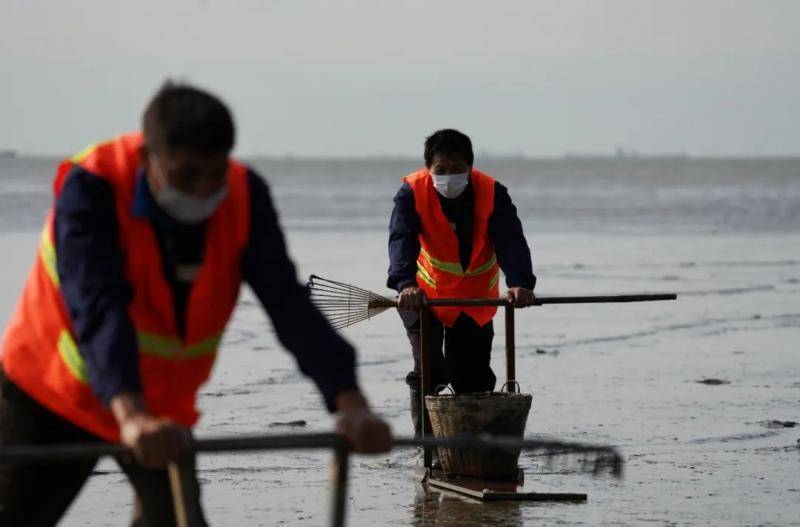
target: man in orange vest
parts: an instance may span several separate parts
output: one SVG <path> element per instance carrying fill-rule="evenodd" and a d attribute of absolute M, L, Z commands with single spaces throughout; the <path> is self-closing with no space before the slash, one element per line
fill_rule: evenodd
<path fill-rule="evenodd" d="M 420 433 L 420 328 L 418 311 L 426 298 L 495 298 L 499 296 L 500 269 L 505 274 L 508 298 L 515 306 L 524 307 L 533 303 L 536 279 L 532 271 L 530 251 L 514 206 L 505 187 L 486 174 L 473 167 L 474 156 L 470 139 L 455 129 L 438 130 L 426 139 L 424 153 L 425 167 L 407 176 L 395 197 L 390 224 L 389 252 L 390 258 L 388 287 L 398 289 L 400 311 L 412 348 L 415 368 L 405 377 L 411 391 L 411 408 L 415 431 Z M 441 386 L 450 384 L 456 393 L 492 391 L 497 379 L 489 366 L 493 334 L 492 319 L 497 309 L 493 307 L 436 307 L 428 336 L 431 359 L 431 384 L 437 392 Z"/>
<path fill-rule="evenodd" d="M 175 525 L 165 464 L 186 454 L 190 441 L 189 430 L 199 417 L 195 407 L 198 389 L 209 376 L 223 332 L 236 303 L 241 282 L 246 280 L 271 318 L 280 341 L 293 353 L 302 372 L 315 380 L 330 411 L 340 411 L 337 428 L 361 453 L 388 451 L 392 439 L 387 425 L 372 413 L 356 382 L 354 349 L 332 330 L 296 279 L 266 183 L 248 167 L 228 157 L 234 143 L 234 124 L 229 111 L 218 98 L 190 86 L 166 83 L 144 110 L 143 133 L 126 134 L 90 147 L 59 165 L 54 184 L 54 208 L 48 212 L 36 260 L 2 341 L 0 377 L 0 445 L 118 441 L 132 449 L 136 461 L 118 460 L 136 491 L 135 525 Z M 94 460 L 42 465 L 0 465 L 0 525 L 53 525 L 58 521 L 93 470 Z M 193 492 L 199 494 L 198 482 L 192 481 Z"/>

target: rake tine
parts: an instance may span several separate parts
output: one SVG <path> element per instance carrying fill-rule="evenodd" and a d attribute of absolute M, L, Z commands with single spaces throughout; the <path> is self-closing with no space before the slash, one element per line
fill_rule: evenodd
<path fill-rule="evenodd" d="M 346 298 L 340 296 L 325 294 L 318 295 L 311 295 L 311 299 L 319 299 L 320 302 L 330 301 L 333 302 L 343 302 L 347 300 Z M 361 302 L 368 302 L 375 299 L 369 297 L 363 296 L 365 297 L 351 297 L 349 298 L 357 300 Z"/>
<path fill-rule="evenodd" d="M 326 297 L 321 299 L 313 298 L 314 302 L 320 305 L 346 305 L 348 304 L 346 300 L 340 300 Z M 369 301 L 365 300 L 359 301 L 364 304 L 365 309 L 369 305 Z"/>
<path fill-rule="evenodd" d="M 360 317 L 352 318 L 348 319 L 344 319 L 337 321 L 332 322 L 331 324 L 335 329 L 339 329 L 350 326 L 367 319 L 369 317 L 364 316 Z"/>
<path fill-rule="evenodd" d="M 396 301 L 354 285 L 323 278 L 316 275 L 310 275 L 307 285 L 310 298 L 319 311 L 327 318 L 332 327 L 339 329 L 350 326 L 379 314 L 386 310 L 396 306 Z"/>
<path fill-rule="evenodd" d="M 336 292 L 328 290 L 311 290 L 311 296 L 314 297 L 343 298 L 342 292 Z M 365 296 L 357 295 L 350 295 L 351 297 L 365 299 L 363 300 L 371 299 L 372 297 L 364 295 Z"/>
<path fill-rule="evenodd" d="M 368 295 L 375 294 L 370 291 L 351 284 L 348 284 L 327 279 L 322 279 L 319 277 L 315 277 L 323 282 L 327 282 L 344 290 L 348 290 L 355 291 Z M 314 275 L 312 275 L 312 279 L 310 281 L 313 287 L 315 283 L 313 280 Z"/>
<path fill-rule="evenodd" d="M 326 284 L 310 284 L 309 288 L 313 290 L 320 290 L 335 291 L 339 292 L 344 291 L 351 288 L 344 286 L 330 286 Z M 358 293 L 366 295 L 370 294 L 370 292 L 353 286 L 353 290 Z"/>
<path fill-rule="evenodd" d="M 352 320 L 360 315 L 355 315 L 345 312 L 323 312 L 323 313 L 329 321 L 348 320 Z"/>
<path fill-rule="evenodd" d="M 320 298 L 344 300 L 345 290 L 339 290 L 319 288 L 311 288 L 310 293 L 313 299 Z M 395 302 L 391 299 L 374 293 L 367 294 L 356 291 L 350 291 L 346 291 L 349 298 L 354 299 L 373 301 L 380 301 L 390 303 Z"/>
<path fill-rule="evenodd" d="M 347 325 L 351 325 L 351 324 L 368 318 L 367 314 L 361 314 L 359 315 L 341 315 L 330 317 L 328 317 L 329 322 L 336 323 L 336 324 L 343 323 Z"/>

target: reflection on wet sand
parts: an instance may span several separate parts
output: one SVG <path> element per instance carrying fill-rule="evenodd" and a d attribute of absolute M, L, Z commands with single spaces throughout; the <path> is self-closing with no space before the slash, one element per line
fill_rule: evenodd
<path fill-rule="evenodd" d="M 522 526 L 522 507 L 532 505 L 514 501 L 482 502 L 461 497 L 453 493 L 426 488 L 418 483 L 413 504 L 413 526 L 458 527 L 473 525 Z"/>

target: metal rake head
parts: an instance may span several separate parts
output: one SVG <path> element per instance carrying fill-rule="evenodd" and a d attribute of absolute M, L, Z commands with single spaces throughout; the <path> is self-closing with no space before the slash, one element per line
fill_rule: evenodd
<path fill-rule="evenodd" d="M 307 284 L 310 297 L 319 310 L 324 314 L 334 328 L 344 328 L 373 317 L 397 305 L 396 301 L 350 284 L 327 279 L 311 274 Z"/>

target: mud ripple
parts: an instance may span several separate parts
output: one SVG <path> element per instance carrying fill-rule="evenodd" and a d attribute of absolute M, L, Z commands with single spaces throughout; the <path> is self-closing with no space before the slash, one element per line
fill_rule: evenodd
<path fill-rule="evenodd" d="M 722 443 L 727 443 L 760 439 L 771 437 L 778 435 L 781 432 L 773 431 L 765 431 L 767 432 L 751 433 L 743 433 L 726 436 L 722 436 L 703 438 L 699 438 L 688 441 L 688 443 L 693 444 Z"/>
<path fill-rule="evenodd" d="M 695 381 L 696 383 L 713 386 L 730 384 L 730 381 L 722 379 L 710 378 L 700 379 Z"/>

